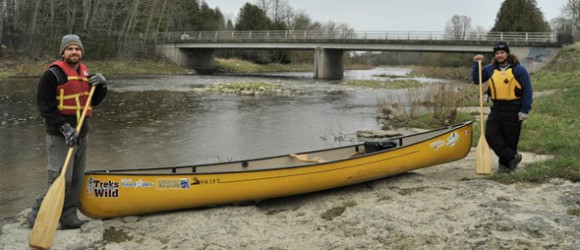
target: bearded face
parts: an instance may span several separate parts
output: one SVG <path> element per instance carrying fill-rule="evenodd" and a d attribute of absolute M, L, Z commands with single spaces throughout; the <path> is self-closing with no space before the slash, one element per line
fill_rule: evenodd
<path fill-rule="evenodd" d="M 83 53 L 83 52 L 80 46 L 76 45 L 72 44 L 74 45 L 69 45 L 64 51 L 62 55 L 64 61 L 72 65 L 77 65 L 81 60 Z"/>
<path fill-rule="evenodd" d="M 501 65 L 507 63 L 507 60 L 509 55 L 506 51 L 500 50 L 499 50 L 495 52 L 495 58 L 497 62 Z"/>

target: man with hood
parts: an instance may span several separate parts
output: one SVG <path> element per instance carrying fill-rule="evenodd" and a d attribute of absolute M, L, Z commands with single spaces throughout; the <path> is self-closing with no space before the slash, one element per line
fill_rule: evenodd
<path fill-rule="evenodd" d="M 527 119 L 532 107 L 533 93 L 529 75 L 525 67 L 521 65 L 517 57 L 510 53 L 510 48 L 506 42 L 500 41 L 493 48 L 494 56 L 491 64 L 486 65 L 482 70 L 482 77 L 481 82 L 489 82 L 487 92 L 490 98 L 494 102 L 486 123 L 485 137 L 490 147 L 499 158 L 498 173 L 510 173 L 516 170 L 518 165 L 522 159 L 522 155 L 517 152 L 520 135 L 522 122 Z M 474 57 L 472 73 L 474 83 L 479 85 L 479 66 L 478 61 L 484 61 L 485 57 L 479 54 Z"/>

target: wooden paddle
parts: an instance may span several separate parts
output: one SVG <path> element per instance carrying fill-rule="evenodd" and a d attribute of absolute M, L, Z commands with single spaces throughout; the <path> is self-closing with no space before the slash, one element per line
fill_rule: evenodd
<path fill-rule="evenodd" d="M 57 228 L 64 204 L 65 192 L 65 175 L 74 151 L 74 145 L 69 150 L 60 174 L 50 187 L 45 196 L 41 205 L 29 239 L 29 246 L 36 249 L 49 249 L 55 236 Z M 77 133 L 80 133 L 87 111 L 90 106 L 91 100 L 95 90 L 95 86 L 92 86 L 82 114 L 76 128 Z"/>
<path fill-rule="evenodd" d="M 480 129 L 480 136 L 478 144 L 476 150 L 476 173 L 482 175 L 489 175 L 491 172 L 491 154 L 488 143 L 485 138 L 484 118 L 483 111 L 483 95 L 482 72 L 482 61 L 478 59 L 479 87 L 480 111 L 480 120 L 481 124 Z"/>

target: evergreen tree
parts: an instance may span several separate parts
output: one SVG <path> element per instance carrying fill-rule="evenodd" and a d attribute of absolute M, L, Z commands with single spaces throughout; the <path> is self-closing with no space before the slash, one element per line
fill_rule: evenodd
<path fill-rule="evenodd" d="M 496 18 L 494 27 L 490 30 L 493 32 L 550 32 L 550 25 L 544 19 L 543 13 L 538 9 L 536 0 L 505 0 L 502 4 Z"/>
<path fill-rule="evenodd" d="M 235 30 L 268 30 L 271 26 L 271 22 L 265 13 L 260 7 L 247 3 L 240 9 L 235 27 Z M 264 64 L 269 63 L 273 61 L 273 56 L 270 51 L 260 50 L 244 50 L 237 55 L 243 59 L 252 61 L 256 63 Z"/>
<path fill-rule="evenodd" d="M 249 3 L 246 3 L 240 10 L 235 27 L 235 30 L 267 30 L 271 27 L 271 22 L 266 15 L 264 11 L 257 6 Z"/>
<path fill-rule="evenodd" d="M 200 26 L 198 30 L 206 31 L 225 30 L 225 19 L 219 8 L 213 9 L 210 8 L 207 3 L 203 2 L 201 5 L 200 12 L 196 19 L 196 23 Z"/>

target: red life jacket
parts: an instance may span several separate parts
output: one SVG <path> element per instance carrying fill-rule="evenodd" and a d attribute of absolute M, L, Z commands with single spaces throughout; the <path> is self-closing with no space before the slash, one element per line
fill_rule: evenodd
<path fill-rule="evenodd" d="M 87 67 L 83 64 L 79 64 L 79 72 L 74 67 L 63 61 L 59 60 L 51 64 L 49 68 L 53 66 L 58 66 L 64 72 L 67 77 L 67 81 L 63 84 L 59 84 L 57 88 L 57 94 L 56 98 L 58 103 L 57 107 L 58 107 L 60 114 L 67 115 L 77 115 L 77 121 L 80 117 L 88 98 L 90 87 L 88 81 L 88 77 L 90 73 Z M 92 115 L 92 106 L 89 106 L 86 116 L 89 117 Z"/>

